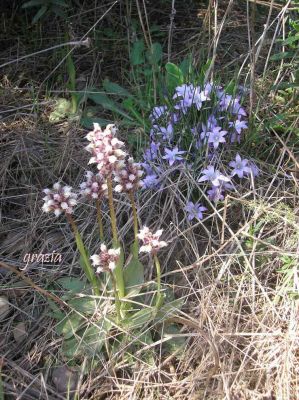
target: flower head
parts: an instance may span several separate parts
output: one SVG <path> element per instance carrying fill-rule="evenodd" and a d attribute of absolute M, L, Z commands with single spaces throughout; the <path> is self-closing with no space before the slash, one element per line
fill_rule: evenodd
<path fill-rule="evenodd" d="M 248 160 L 246 159 L 241 159 L 241 158 L 239 154 L 237 154 L 235 160 L 229 162 L 229 166 L 233 168 L 231 175 L 233 176 L 236 175 L 240 178 L 244 178 L 244 174 L 250 174 L 251 170 L 249 166 L 248 165 Z"/>
<path fill-rule="evenodd" d="M 199 179 L 198 182 L 209 181 L 211 182 L 213 186 L 220 186 L 222 182 L 228 182 L 231 180 L 227 177 L 226 177 L 222 174 L 221 174 L 219 170 L 215 170 L 214 166 L 211 165 L 202 171 L 202 175 Z"/>
<path fill-rule="evenodd" d="M 208 132 L 208 143 L 212 143 L 214 147 L 214 148 L 218 148 L 219 144 L 221 143 L 225 143 L 226 141 L 224 137 L 227 133 L 227 131 L 221 130 L 221 127 L 214 127 L 211 132 Z"/>
<path fill-rule="evenodd" d="M 87 135 L 86 137 L 90 142 L 88 146 L 86 146 L 86 150 L 90 152 L 92 156 L 89 163 L 96 163 L 97 167 L 101 174 L 105 177 L 109 175 L 117 169 L 119 165 L 119 162 L 125 158 L 126 154 L 122 149 L 125 144 L 114 136 L 118 129 L 112 124 L 107 125 L 104 131 L 100 130 L 97 124 L 94 124 L 94 130 Z"/>
<path fill-rule="evenodd" d="M 143 178 L 142 182 L 143 186 L 144 189 L 148 189 L 152 188 L 157 187 L 159 183 L 159 179 L 157 175 L 153 172 L 148 174 Z"/>
<path fill-rule="evenodd" d="M 80 194 L 82 197 L 86 197 L 90 199 L 99 199 L 104 196 L 107 197 L 107 185 L 103 176 L 99 174 L 94 174 L 94 173 L 90 171 L 86 171 L 86 180 L 80 184 Z"/>
<path fill-rule="evenodd" d="M 73 207 L 77 204 L 77 197 L 78 197 L 76 193 L 72 192 L 72 187 L 68 186 L 63 186 L 59 181 L 53 185 L 53 189 L 44 189 L 43 192 L 47 195 L 43 199 L 45 203 L 42 205 L 42 210 L 47 213 L 53 211 L 56 216 L 60 216 L 59 215 L 64 212 L 70 215 L 73 211 Z"/>
<path fill-rule="evenodd" d="M 104 272 L 113 271 L 115 268 L 120 256 L 120 248 L 116 249 L 111 249 L 107 250 L 107 246 L 105 244 L 101 244 L 101 248 L 100 246 L 101 251 L 99 255 L 97 254 L 91 256 L 90 259 L 92 260 L 93 266 L 98 267 L 96 271 L 97 273 Z"/>
<path fill-rule="evenodd" d="M 140 164 L 134 162 L 133 158 L 128 158 L 125 162 L 123 168 L 115 172 L 114 182 L 117 182 L 115 189 L 116 192 L 126 192 L 135 191 L 144 185 L 140 179 L 143 174 Z"/>
<path fill-rule="evenodd" d="M 142 228 L 137 236 L 141 240 L 143 244 L 140 248 L 139 252 L 152 253 L 150 254 L 155 255 L 159 249 L 164 247 L 168 245 L 168 243 L 160 240 L 160 236 L 162 235 L 163 230 L 161 229 L 156 231 L 156 233 L 152 233 L 149 229 L 149 228 L 145 226 L 145 227 Z"/>
<path fill-rule="evenodd" d="M 186 152 L 184 151 L 180 151 L 179 152 L 178 147 L 176 147 L 172 149 L 173 150 L 165 148 L 165 155 L 161 158 L 168 160 L 170 166 L 172 166 L 173 165 L 175 161 L 179 161 L 183 160 L 183 157 L 180 156 Z"/>
<path fill-rule="evenodd" d="M 199 220 L 203 219 L 203 211 L 205 211 L 208 209 L 199 203 L 194 203 L 190 201 L 188 202 L 187 202 L 185 207 L 184 209 L 187 213 L 187 218 L 190 222 L 191 221 L 194 219 L 199 219 Z"/>

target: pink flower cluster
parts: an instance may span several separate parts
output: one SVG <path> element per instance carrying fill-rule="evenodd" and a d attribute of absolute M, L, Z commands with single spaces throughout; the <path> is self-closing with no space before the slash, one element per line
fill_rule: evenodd
<path fill-rule="evenodd" d="M 115 192 L 127 192 L 134 191 L 143 186 L 143 183 L 139 180 L 143 174 L 143 172 L 139 163 L 134 163 L 133 158 L 129 158 L 124 162 L 124 167 L 116 172 L 115 173 L 114 182 L 118 183 L 115 187 Z"/>
<path fill-rule="evenodd" d="M 120 256 L 120 248 L 116 249 L 107 249 L 107 247 L 105 244 L 101 244 L 101 251 L 99 255 L 97 254 L 91 256 L 90 259 L 92 260 L 93 266 L 97 266 L 98 267 L 96 271 L 97 273 L 104 272 L 113 271 L 115 268 Z"/>
<path fill-rule="evenodd" d="M 92 156 L 90 159 L 89 164 L 96 163 L 98 169 L 103 176 L 106 177 L 119 168 L 119 162 L 125 158 L 126 154 L 122 149 L 124 147 L 124 143 L 116 138 L 115 135 L 118 129 L 112 124 L 107 125 L 103 132 L 99 124 L 95 123 L 94 126 L 94 130 L 88 133 L 86 137 L 90 143 L 84 148 L 92 154 Z"/>
<path fill-rule="evenodd" d="M 59 181 L 53 185 L 53 189 L 44 189 L 43 192 L 47 195 L 43 199 L 45 203 L 42 205 L 42 210 L 47 213 L 53 211 L 55 216 L 59 216 L 63 212 L 70 214 L 73 212 L 73 208 L 77 203 L 77 194 L 72 192 L 72 187 L 68 186 L 63 186 Z"/>
<path fill-rule="evenodd" d="M 156 231 L 156 233 L 152 233 L 149 229 L 149 228 L 145 226 L 145 227 L 142 228 L 137 236 L 143 243 L 143 244 L 140 248 L 139 252 L 152 253 L 150 254 L 155 255 L 159 249 L 160 249 L 167 246 L 168 244 L 167 242 L 163 241 L 160 240 L 160 236 L 162 235 L 163 230 L 161 229 Z"/>
<path fill-rule="evenodd" d="M 95 174 L 91 171 L 87 171 L 85 177 L 86 175 L 86 181 L 82 182 L 80 185 L 80 194 L 82 197 L 86 197 L 92 199 L 99 199 L 102 197 L 107 197 L 107 185 L 103 176 L 99 174 Z"/>

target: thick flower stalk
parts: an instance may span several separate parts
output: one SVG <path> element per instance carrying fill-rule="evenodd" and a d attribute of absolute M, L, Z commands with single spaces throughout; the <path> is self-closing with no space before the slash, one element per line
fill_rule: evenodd
<path fill-rule="evenodd" d="M 54 212 L 56 217 L 62 214 L 62 213 L 71 214 L 73 213 L 73 207 L 77 205 L 77 199 L 78 195 L 72 191 L 72 187 L 68 186 L 63 186 L 59 181 L 53 185 L 53 189 L 46 188 L 42 191 L 47 195 L 43 199 L 45 203 L 43 204 L 42 209 L 45 213 Z"/>
<path fill-rule="evenodd" d="M 86 180 L 80 184 L 80 195 L 90 200 L 96 200 L 97 216 L 97 221 L 98 221 L 100 237 L 101 241 L 104 241 L 104 232 L 102 219 L 101 204 L 102 198 L 108 197 L 108 190 L 106 181 L 101 174 L 95 174 L 91 171 L 87 171 L 85 175 L 86 176 Z"/>
<path fill-rule="evenodd" d="M 145 226 L 139 231 L 138 237 L 141 241 L 143 245 L 140 248 L 139 252 L 141 253 L 143 252 L 151 254 L 154 259 L 155 264 L 156 268 L 157 278 L 157 291 L 156 304 L 155 304 L 157 311 L 161 307 L 163 300 L 161 293 L 161 269 L 159 260 L 157 256 L 157 252 L 162 248 L 167 246 L 168 243 L 160 240 L 163 231 L 162 229 L 158 230 L 154 233 L 151 232 L 149 228 Z"/>
<path fill-rule="evenodd" d="M 117 266 L 117 264 L 120 258 L 121 250 L 120 248 L 114 249 L 107 249 L 107 246 L 105 244 L 101 244 L 100 250 L 101 248 L 100 254 L 95 254 L 90 257 L 92 261 L 94 267 L 97 267 L 96 273 L 107 272 L 110 274 L 113 286 L 115 298 L 115 302 L 118 322 L 120 321 L 121 317 L 120 307 L 120 303 L 116 280 L 113 272 Z"/>
<path fill-rule="evenodd" d="M 133 213 L 134 231 L 134 235 L 137 245 L 138 224 L 137 211 L 134 197 L 134 193 L 140 188 L 143 187 L 143 182 L 139 179 L 143 176 L 143 172 L 139 163 L 134 163 L 133 158 L 127 158 L 123 164 L 123 168 L 122 168 L 115 172 L 114 181 L 118 184 L 114 187 L 116 192 L 122 192 L 127 193 L 130 199 L 131 204 Z M 138 252 L 138 246 L 136 251 Z"/>

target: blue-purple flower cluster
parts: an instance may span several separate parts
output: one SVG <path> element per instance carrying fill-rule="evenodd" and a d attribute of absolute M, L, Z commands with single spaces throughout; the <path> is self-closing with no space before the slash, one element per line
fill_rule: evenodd
<path fill-rule="evenodd" d="M 247 114 L 241 103 L 241 93 L 234 95 L 228 94 L 221 86 L 209 82 L 201 86 L 195 86 L 191 84 L 186 84 L 176 87 L 172 104 L 153 107 L 150 117 L 151 125 L 149 146 L 144 151 L 142 165 L 145 171 L 143 182 L 144 188 L 154 188 L 160 185 L 161 171 L 184 163 L 197 172 L 201 166 L 198 182 L 208 184 L 207 197 L 214 202 L 223 200 L 226 191 L 234 188 L 232 178 L 254 177 L 258 175 L 258 169 L 253 162 L 242 158 L 238 153 L 235 159 L 229 162 L 230 171 L 226 174 L 219 171 L 216 166 L 220 164 L 220 156 L 222 151 L 233 143 L 240 143 L 244 130 L 248 129 Z M 195 218 L 202 219 L 204 208 L 201 204 L 188 202 L 185 208 L 189 220 Z"/>

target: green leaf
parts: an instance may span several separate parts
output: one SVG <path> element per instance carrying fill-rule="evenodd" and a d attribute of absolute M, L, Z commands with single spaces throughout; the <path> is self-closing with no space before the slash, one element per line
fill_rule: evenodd
<path fill-rule="evenodd" d="M 62 335 L 67 339 L 72 337 L 80 327 L 84 321 L 84 320 L 81 316 L 76 313 L 71 313 L 71 314 L 67 316 L 56 325 L 56 331 L 58 335 Z"/>
<path fill-rule="evenodd" d="M 77 297 L 79 298 L 74 298 L 70 300 L 69 299 L 68 305 L 75 310 L 80 313 L 88 315 L 94 315 L 99 307 L 99 303 L 94 299 L 87 297 Z"/>
<path fill-rule="evenodd" d="M 143 40 L 138 40 L 133 43 L 133 44 L 130 57 L 132 66 L 133 65 L 139 65 L 144 63 L 145 62 L 144 53 L 145 48 Z"/>
<path fill-rule="evenodd" d="M 27 8 L 38 6 L 42 6 L 44 4 L 44 0 L 32 0 L 27 2 L 22 5 L 22 8 L 26 9 Z"/>
<path fill-rule="evenodd" d="M 163 331 L 161 339 L 166 339 L 164 338 L 170 339 L 164 342 L 163 343 L 163 349 L 165 349 L 167 353 L 172 354 L 178 351 L 178 355 L 183 353 L 184 348 L 186 344 L 186 340 L 185 337 L 181 336 L 175 336 L 181 334 L 180 329 L 177 324 L 172 323 L 174 324 L 165 324 L 163 328 Z"/>
<path fill-rule="evenodd" d="M 168 303 L 164 304 L 159 310 L 155 317 L 155 322 L 157 323 L 162 322 L 162 321 L 172 317 L 174 315 L 181 309 L 184 303 L 184 299 L 180 298 Z"/>
<path fill-rule="evenodd" d="M 65 356 L 69 358 L 82 357 L 88 355 L 90 357 L 94 357 L 96 353 L 100 352 L 106 339 L 108 333 L 112 326 L 111 321 L 104 319 L 95 325 L 91 325 L 80 330 L 73 336 L 70 338 L 63 341 L 62 350 Z"/>
<path fill-rule="evenodd" d="M 87 94 L 88 98 L 90 99 L 97 104 L 101 105 L 104 108 L 111 111 L 121 115 L 130 120 L 132 120 L 132 118 L 121 109 L 118 104 L 111 99 L 104 93 L 94 93 L 90 92 L 88 93 Z"/>
<path fill-rule="evenodd" d="M 81 278 L 69 277 L 61 277 L 63 278 L 59 278 L 56 282 L 66 290 L 69 290 L 75 293 L 81 293 L 83 290 L 86 284 L 86 281 L 83 281 L 79 279 Z"/>
<path fill-rule="evenodd" d="M 129 91 L 124 88 L 116 83 L 114 83 L 107 79 L 105 79 L 103 83 L 103 86 L 105 90 L 108 94 L 113 94 L 126 97 L 131 97 L 132 95 Z"/>
<path fill-rule="evenodd" d="M 295 52 L 291 51 L 287 52 L 281 52 L 274 55 L 270 57 L 270 60 L 275 61 L 280 61 L 280 60 L 293 58 L 295 54 Z"/>
<path fill-rule="evenodd" d="M 39 21 L 42 17 L 47 11 L 48 10 L 48 6 L 44 5 L 44 7 L 43 5 L 35 15 L 32 21 L 32 24 L 34 24 Z"/>
<path fill-rule="evenodd" d="M 129 295 L 137 294 L 141 291 L 141 286 L 144 282 L 144 268 L 143 264 L 139 261 L 137 256 L 136 255 L 132 255 L 130 261 L 124 270 L 124 280 L 126 289 L 126 293 Z"/>
<path fill-rule="evenodd" d="M 139 124 L 142 127 L 147 125 L 147 123 L 139 112 L 138 112 L 134 103 L 135 100 L 132 98 L 128 98 L 124 100 L 122 104 L 125 109 L 128 110 L 135 119 Z"/>
<path fill-rule="evenodd" d="M 133 313 L 128 313 L 125 320 L 123 321 L 123 325 L 127 328 L 135 329 L 135 328 L 147 326 L 153 318 L 155 311 L 156 310 L 151 307 L 149 308 L 145 308 Z"/>
<path fill-rule="evenodd" d="M 109 124 L 113 122 L 110 120 L 99 118 L 89 117 L 85 116 L 81 118 L 80 122 L 82 126 L 89 129 L 93 129 L 93 123 L 97 123 L 102 127 L 107 126 L 105 125 Z"/>
<path fill-rule="evenodd" d="M 152 66 L 158 66 L 161 61 L 162 57 L 162 47 L 160 43 L 153 43 L 150 50 L 147 50 L 146 55 L 147 58 L 149 62 Z"/>
<path fill-rule="evenodd" d="M 168 62 L 165 66 L 166 72 L 166 82 L 169 93 L 173 93 L 175 88 L 176 87 L 184 83 L 184 77 L 183 73 L 179 67 L 172 63 Z"/>
<path fill-rule="evenodd" d="M 184 59 L 181 63 L 179 67 L 183 74 L 185 81 L 186 81 L 189 79 L 193 72 L 192 65 L 192 59 L 190 55 L 188 57 L 184 58 Z"/>

